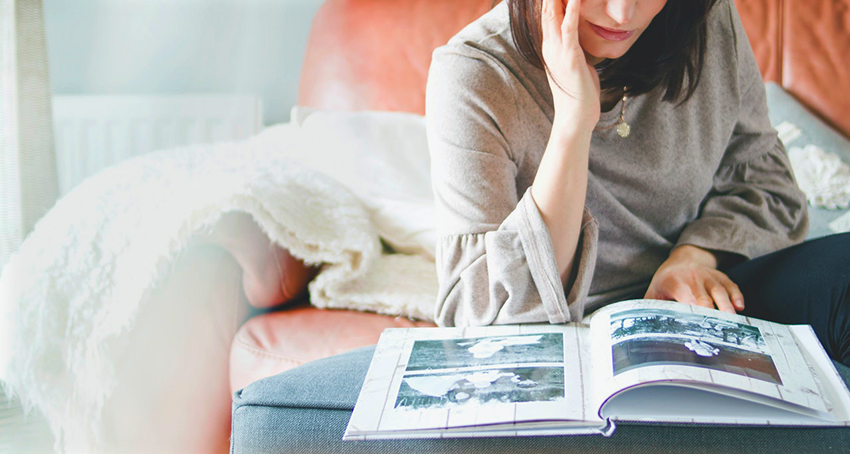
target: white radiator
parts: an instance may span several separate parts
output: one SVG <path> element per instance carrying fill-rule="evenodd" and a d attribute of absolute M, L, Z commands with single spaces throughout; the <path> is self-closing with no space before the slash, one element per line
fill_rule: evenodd
<path fill-rule="evenodd" d="M 156 150 L 184 145 L 244 139 L 258 133 L 262 128 L 262 104 L 259 96 L 241 95 L 112 96 L 92 95 L 55 95 L 53 99 L 53 112 L 58 173 L 60 194 L 64 194 L 85 179 L 106 167 L 128 158 Z"/>

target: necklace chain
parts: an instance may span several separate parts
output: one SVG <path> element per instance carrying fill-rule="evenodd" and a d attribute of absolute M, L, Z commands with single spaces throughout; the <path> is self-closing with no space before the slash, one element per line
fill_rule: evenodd
<path fill-rule="evenodd" d="M 621 108 L 619 117 L 618 121 L 610 125 L 602 127 L 597 127 L 593 129 L 601 131 L 609 130 L 615 127 L 617 128 L 617 133 L 623 138 L 629 137 L 631 128 L 625 120 L 625 110 L 628 97 L 625 93 L 626 88 L 624 86 L 624 94 L 622 98 Z"/>

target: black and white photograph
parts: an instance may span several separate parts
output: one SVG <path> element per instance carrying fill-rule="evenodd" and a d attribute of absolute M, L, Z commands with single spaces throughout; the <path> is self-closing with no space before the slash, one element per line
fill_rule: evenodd
<path fill-rule="evenodd" d="M 404 375 L 394 407 L 414 410 L 451 408 L 460 405 L 508 404 L 515 403 L 553 401 L 564 398 L 564 367 L 541 367 L 495 368 L 439 373 L 418 373 Z"/>
<path fill-rule="evenodd" d="M 718 370 L 778 384 L 782 382 L 761 331 L 757 327 L 709 316 L 663 310 L 650 310 L 642 309 L 618 313 L 610 319 L 610 335 L 613 344 L 612 353 L 615 375 L 640 367 L 656 365 L 685 365 Z"/>
<path fill-rule="evenodd" d="M 560 332 L 537 334 L 498 336 L 444 340 L 420 340 L 415 342 L 406 368 L 407 371 L 415 371 L 516 364 L 533 363 L 564 363 L 563 336 Z"/>

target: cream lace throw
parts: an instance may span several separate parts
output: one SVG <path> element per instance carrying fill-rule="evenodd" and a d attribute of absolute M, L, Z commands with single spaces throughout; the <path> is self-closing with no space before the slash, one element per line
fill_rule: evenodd
<path fill-rule="evenodd" d="M 835 153 L 827 152 L 814 145 L 808 145 L 803 148 L 794 147 L 789 150 L 789 157 L 799 185 L 807 197 L 812 206 L 830 209 L 842 209 L 850 206 L 850 166 L 843 162 Z"/>
<path fill-rule="evenodd" d="M 809 204 L 815 207 L 832 210 L 849 208 L 850 204 L 850 167 L 837 155 L 810 144 L 802 148 L 798 147 L 789 148 L 788 156 L 796 177 L 798 184 L 807 197 Z M 797 126 L 784 120 L 775 128 L 781 141 L 787 146 L 801 137 L 803 133 Z M 836 233 L 850 232 L 850 211 L 828 223 L 829 229 Z"/>

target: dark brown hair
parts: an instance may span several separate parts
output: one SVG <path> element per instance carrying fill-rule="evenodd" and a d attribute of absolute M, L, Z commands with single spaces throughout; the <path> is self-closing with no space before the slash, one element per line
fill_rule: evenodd
<path fill-rule="evenodd" d="M 664 101 L 672 101 L 679 99 L 683 102 L 693 94 L 698 85 L 706 52 L 707 14 L 718 0 L 669 0 L 629 50 L 620 58 L 606 60 L 596 66 L 602 89 L 625 87 L 628 94 L 634 96 L 649 92 L 659 86 L 665 87 Z M 542 37 L 540 13 L 543 0 L 508 0 L 511 28 L 514 42 L 523 57 L 537 68 L 544 69 L 542 54 Z"/>

